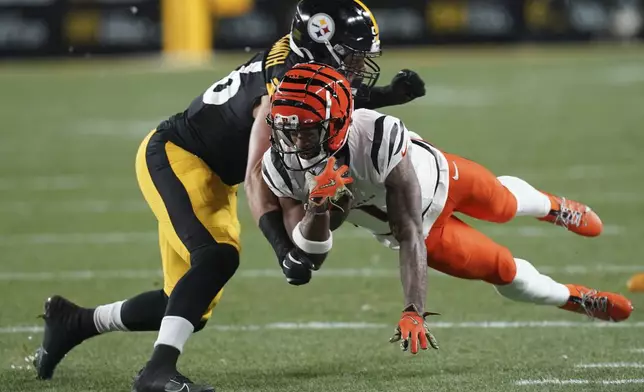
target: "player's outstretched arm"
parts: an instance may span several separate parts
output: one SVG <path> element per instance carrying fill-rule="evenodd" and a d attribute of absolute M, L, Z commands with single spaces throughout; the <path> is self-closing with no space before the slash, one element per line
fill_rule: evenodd
<path fill-rule="evenodd" d="M 399 252 L 401 276 L 405 301 L 405 306 L 391 342 L 401 341 L 401 347 L 404 351 L 411 349 L 411 354 L 416 354 L 419 349 L 427 349 L 430 345 L 434 348 L 439 349 L 436 340 L 429 330 L 424 318 L 427 314 L 424 309 L 427 286 L 427 254 L 423 236 L 422 221 L 422 197 L 419 183 L 409 155 L 407 155 L 389 174 L 385 180 L 388 217 L 391 229 L 400 246 Z"/>
<path fill-rule="evenodd" d="M 426 294 L 427 278 L 427 252 L 423 237 L 422 220 L 422 197 L 419 183 L 409 155 L 407 155 L 391 172 L 385 180 L 388 217 L 392 232 L 400 245 L 399 256 L 402 282 L 406 306 L 414 305 L 419 312 L 423 312 Z"/>
<path fill-rule="evenodd" d="M 389 85 L 380 87 L 373 87 L 370 92 L 367 100 L 356 98 L 355 104 L 356 108 L 377 109 L 383 107 L 404 104 L 422 96 L 426 94 L 425 84 L 421 77 L 416 72 L 407 69 L 403 69 L 396 74 Z"/>

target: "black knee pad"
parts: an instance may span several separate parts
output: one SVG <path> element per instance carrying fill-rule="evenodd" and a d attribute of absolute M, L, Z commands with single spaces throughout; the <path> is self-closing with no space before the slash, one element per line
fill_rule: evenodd
<path fill-rule="evenodd" d="M 191 252 L 190 257 L 191 268 L 198 268 L 205 273 L 211 273 L 216 270 L 218 274 L 225 274 L 229 275 L 228 278 L 234 274 L 239 265 L 239 253 L 234 246 L 227 244 L 213 244 L 211 245 L 203 246 Z"/>
<path fill-rule="evenodd" d="M 191 322 L 196 330 L 200 325 L 201 317 L 217 294 L 234 274 L 239 266 L 239 253 L 235 247 L 225 244 L 214 244 L 199 248 L 191 253 L 191 267 L 185 275 L 179 280 L 172 293 L 169 300 L 166 316 L 181 316 Z"/>

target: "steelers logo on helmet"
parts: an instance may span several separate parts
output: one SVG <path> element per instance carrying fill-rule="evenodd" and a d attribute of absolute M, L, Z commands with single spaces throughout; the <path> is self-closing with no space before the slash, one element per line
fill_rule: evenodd
<path fill-rule="evenodd" d="M 335 30 L 335 25 L 333 19 L 328 15 L 324 13 L 317 13 L 310 18 L 308 22 L 307 28 L 309 36 L 311 37 L 313 41 L 320 43 L 328 41 L 333 37 Z"/>

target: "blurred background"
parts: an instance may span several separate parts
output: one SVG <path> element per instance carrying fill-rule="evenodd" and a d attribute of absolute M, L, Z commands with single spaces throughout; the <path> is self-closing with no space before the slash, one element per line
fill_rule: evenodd
<path fill-rule="evenodd" d="M 11 58 L 30 56 L 80 56 L 106 54 L 177 52 L 202 53 L 211 49 L 222 50 L 266 47 L 288 30 L 296 1 L 291 0 L 0 0 L 0 58 Z M 642 0 L 372 0 L 367 3 L 379 22 L 384 47 L 419 45 L 440 45 L 462 43 L 526 43 L 559 42 L 628 41 L 644 38 L 643 20 L 644 4 Z"/>
<path fill-rule="evenodd" d="M 225 391 L 414 391 L 430 388 L 434 391 L 515 391 L 537 379 L 581 380 L 583 390 L 606 390 L 605 380 L 621 390 L 642 391 L 644 296 L 626 291 L 628 277 L 644 270 L 644 197 L 644 57 L 643 0 L 366 0 L 380 27 L 383 50 L 379 85 L 386 85 L 401 67 L 416 70 L 426 82 L 427 95 L 404 105 L 382 109 L 443 150 L 476 160 L 498 175 L 515 175 L 541 189 L 588 203 L 601 217 L 606 228 L 600 238 L 581 238 L 560 228 L 523 217 L 502 226 L 464 219 L 558 281 L 628 294 L 637 309 L 623 328 L 611 328 L 576 314 L 503 300 L 487 283 L 459 280 L 430 271 L 427 309 L 443 314 L 430 320 L 442 350 L 409 358 L 387 341 L 403 305 L 396 253 L 380 246 L 363 231 L 346 224 L 335 236 L 333 253 L 307 286 L 288 286 L 269 246 L 251 218 L 241 188 L 239 206 L 243 247 L 241 268 L 228 285 L 207 329 L 191 338 L 181 364 L 189 376 L 213 383 Z M 134 157 L 142 138 L 163 119 L 182 110 L 216 81 L 288 32 L 295 0 L 0 0 L 0 389 L 30 392 L 44 389 L 25 360 L 40 343 L 43 321 L 36 319 L 46 298 L 58 293 L 86 307 L 109 303 L 162 286 L 156 222 L 135 180 Z M 46 390 L 60 392 L 129 390 L 131 378 L 148 357 L 156 334 L 114 334 L 90 340 L 68 355 Z M 559 383 L 556 391 L 579 391 L 579 385 Z"/>

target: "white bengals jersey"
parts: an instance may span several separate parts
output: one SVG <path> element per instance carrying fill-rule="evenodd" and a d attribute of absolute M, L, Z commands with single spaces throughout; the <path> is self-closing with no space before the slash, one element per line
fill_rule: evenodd
<path fill-rule="evenodd" d="M 449 183 L 449 170 L 447 160 L 441 152 L 423 140 L 415 133 L 408 130 L 400 119 L 368 109 L 357 109 L 353 115 L 346 144 L 336 155 L 338 162 L 349 165 L 350 175 L 354 181 L 351 187 L 355 200 L 347 219 L 350 223 L 369 230 L 382 244 L 397 250 L 398 244 L 392 234 L 387 218 L 386 194 L 385 181 L 390 172 L 409 154 L 419 181 L 422 197 L 423 228 L 425 237 L 445 205 Z M 292 198 L 305 203 L 309 194 L 304 171 L 291 171 L 286 169 L 276 152 L 270 149 L 263 155 L 262 170 L 264 181 L 276 196 Z M 283 159 L 297 159 L 291 154 L 286 154 Z M 290 167 L 297 167 L 297 162 L 287 162 Z"/>

